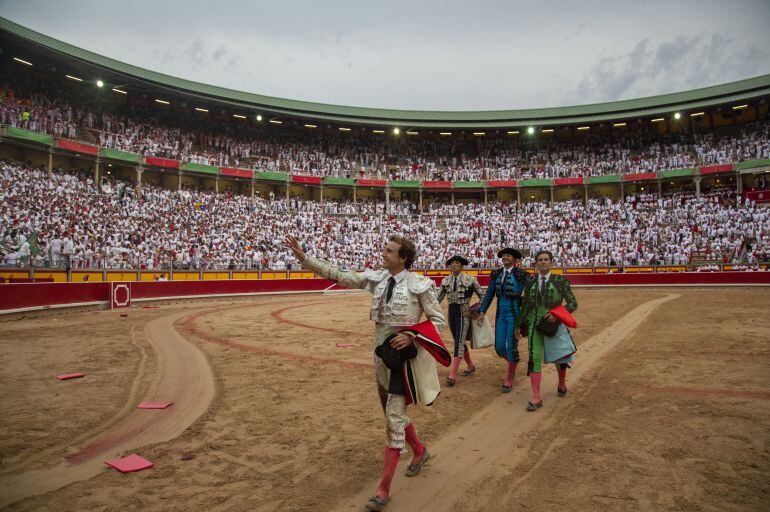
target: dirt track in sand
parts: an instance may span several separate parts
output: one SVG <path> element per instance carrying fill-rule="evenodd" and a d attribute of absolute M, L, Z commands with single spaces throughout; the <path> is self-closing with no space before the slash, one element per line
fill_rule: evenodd
<path fill-rule="evenodd" d="M 518 462 L 522 459 L 526 451 L 520 444 L 518 437 L 535 429 L 552 414 L 558 414 L 560 409 L 555 391 L 557 380 L 553 373 L 546 373 L 542 382 L 543 400 L 548 405 L 535 413 L 529 413 L 522 405 L 512 407 L 506 401 L 498 400 L 477 412 L 464 423 L 445 435 L 430 447 L 433 459 L 430 463 L 430 473 L 409 479 L 399 479 L 391 491 L 394 497 L 390 506 L 402 510 L 449 510 L 471 490 L 494 475 L 501 466 Z M 673 293 L 660 298 L 654 299 L 637 306 L 599 333 L 580 346 L 580 365 L 570 375 L 571 384 L 580 386 L 580 380 L 600 363 L 600 359 L 633 334 L 644 319 L 658 307 L 679 296 Z M 367 500 L 378 481 L 372 481 L 366 489 L 351 499 L 345 500 L 332 510 L 343 511 L 354 509 Z M 520 386 L 512 396 L 514 403 L 525 404 L 530 398 L 530 391 Z M 511 436 L 511 425 L 516 425 L 517 436 Z"/>
<path fill-rule="evenodd" d="M 82 448 L 50 468 L 36 469 L 20 473 L 0 475 L 0 507 L 27 497 L 58 489 L 74 482 L 92 478 L 104 470 L 104 460 L 114 459 L 120 454 L 146 445 L 168 441 L 178 436 L 209 408 L 215 392 L 214 381 L 210 366 L 202 352 L 173 329 L 173 323 L 187 312 L 178 312 L 155 319 L 146 324 L 146 335 L 158 361 L 156 372 L 151 376 L 147 370 L 147 355 L 143 355 L 124 405 L 115 415 L 98 427 L 99 433 L 84 442 Z M 167 410 L 136 410 L 138 403 L 149 401 L 174 402 Z M 140 396 L 138 390 L 143 379 L 149 381 L 144 396 Z M 23 462 L 28 464 L 45 456 L 43 452 Z M 25 466 L 21 464 L 5 469 L 20 470 Z"/>
<path fill-rule="evenodd" d="M 184 408 L 198 413 L 165 428 L 166 438 L 139 438 L 136 452 L 156 463 L 154 469 L 126 476 L 103 467 L 101 455 L 92 459 L 96 476 L 18 501 L 7 510 L 108 510 L 148 508 L 154 510 L 358 510 L 373 490 L 381 466 L 383 429 L 370 369 L 372 327 L 367 320 L 367 296 L 279 297 L 163 305 L 159 310 L 131 310 L 127 319 L 111 312 L 61 314 L 41 319 L 0 322 L 0 361 L 10 370 L 0 377 L 7 413 L 0 421 L 0 481 L 14 478 L 29 489 L 39 484 L 35 472 L 48 465 L 54 468 L 95 441 L 126 431 L 133 413 L 155 414 L 161 411 L 134 411 L 136 401 L 172 400 L 178 403 L 164 412 L 182 409 L 177 398 L 156 392 L 168 359 L 153 345 L 180 336 L 167 347 L 176 359 L 192 346 L 211 369 L 217 393 L 206 407 L 207 396 L 181 390 L 195 399 Z M 511 395 L 498 393 L 505 366 L 488 349 L 473 352 L 480 371 L 445 390 L 434 406 L 409 411 L 435 458 L 419 477 L 408 480 L 398 471 L 390 510 L 411 510 L 432 495 L 442 510 L 689 510 L 762 510 L 770 499 L 766 478 L 770 468 L 770 383 L 767 379 L 770 331 L 765 321 L 770 299 L 766 289 L 679 289 L 578 290 L 578 358 L 568 380 L 572 392 L 562 400 L 555 397 L 555 374 L 548 368 L 542 378 L 546 407 L 533 415 L 523 412 L 530 393 L 526 376 L 518 374 Z M 52 376 L 69 370 L 87 373 L 86 379 L 58 383 Z M 631 323 L 607 327 L 608 319 Z M 337 343 L 354 343 L 355 347 L 339 348 Z M 177 393 L 188 384 L 171 386 Z"/>

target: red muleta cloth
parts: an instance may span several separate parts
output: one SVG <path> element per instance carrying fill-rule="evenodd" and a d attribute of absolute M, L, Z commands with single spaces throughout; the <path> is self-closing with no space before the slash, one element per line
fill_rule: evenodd
<path fill-rule="evenodd" d="M 576 320 L 574 318 L 570 313 L 563 305 L 559 305 L 549 310 L 551 314 L 568 327 L 572 328 L 576 328 L 577 326 Z"/>
<path fill-rule="evenodd" d="M 416 341 L 425 349 L 442 365 L 446 367 L 450 366 L 451 362 L 451 357 L 450 353 L 441 339 L 439 334 L 431 320 L 427 320 L 406 328 L 400 330 L 413 335 Z"/>

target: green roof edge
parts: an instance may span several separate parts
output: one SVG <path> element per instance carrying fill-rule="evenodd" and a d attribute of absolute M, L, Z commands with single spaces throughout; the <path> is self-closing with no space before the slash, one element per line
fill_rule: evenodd
<path fill-rule="evenodd" d="M 96 66 L 183 92 L 207 96 L 212 100 L 234 103 L 243 108 L 259 109 L 276 113 L 336 122 L 359 124 L 404 125 L 415 127 L 499 128 L 514 127 L 528 124 L 540 126 L 579 124 L 658 115 L 679 110 L 688 110 L 753 99 L 770 94 L 770 74 L 708 87 L 635 99 L 573 106 L 512 110 L 472 111 L 436 111 L 388 109 L 335 105 L 274 97 L 229 89 L 175 77 L 122 62 L 61 41 L 0 17 L 0 29 L 25 40 Z"/>

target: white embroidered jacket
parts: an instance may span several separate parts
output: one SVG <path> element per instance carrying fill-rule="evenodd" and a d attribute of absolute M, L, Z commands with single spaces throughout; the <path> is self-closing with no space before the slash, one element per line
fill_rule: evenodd
<path fill-rule="evenodd" d="M 370 310 L 370 320 L 392 327 L 406 327 L 419 323 L 423 313 L 433 322 L 439 332 L 447 325 L 436 297 L 436 288 L 432 279 L 410 272 L 394 286 L 391 302 L 382 304 L 390 275 L 387 270 L 367 270 L 363 272 L 343 271 L 327 262 L 313 257 L 307 256 L 302 265 L 326 279 L 337 282 L 341 286 L 348 288 L 366 289 L 373 294 Z"/>
<path fill-rule="evenodd" d="M 346 288 L 366 289 L 373 294 L 370 311 L 370 319 L 376 322 L 375 337 L 375 344 L 379 345 L 391 334 L 400 328 L 418 324 L 423 313 L 435 326 L 439 332 L 447 326 L 446 321 L 440 306 L 436 299 L 436 288 L 432 279 L 408 271 L 406 277 L 394 286 L 391 302 L 382 304 L 390 275 L 387 270 L 368 270 L 364 272 L 344 271 L 327 262 L 307 255 L 301 266 Z M 440 392 L 440 386 L 434 358 L 417 342 L 417 357 L 412 360 L 412 368 L 414 376 L 416 391 L 415 403 L 429 405 L 433 402 Z M 375 371 L 381 387 L 388 388 L 390 372 L 375 355 Z"/>
<path fill-rule="evenodd" d="M 454 275 L 450 274 L 443 279 L 440 288 L 437 299 L 440 304 L 446 296 L 449 304 L 460 304 L 462 313 L 466 316 L 470 316 L 470 304 L 473 294 L 477 295 L 480 302 L 483 299 L 484 293 L 476 277 L 461 272 L 457 278 L 457 286 L 455 291 L 453 284 Z"/>

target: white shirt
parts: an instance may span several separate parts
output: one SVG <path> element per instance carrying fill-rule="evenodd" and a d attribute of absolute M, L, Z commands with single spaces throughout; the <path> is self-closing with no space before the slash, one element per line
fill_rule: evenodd
<path fill-rule="evenodd" d="M 395 275 L 390 276 L 393 277 L 396 283 L 397 284 L 401 282 L 406 276 L 409 270 L 405 269 L 399 273 Z"/>

